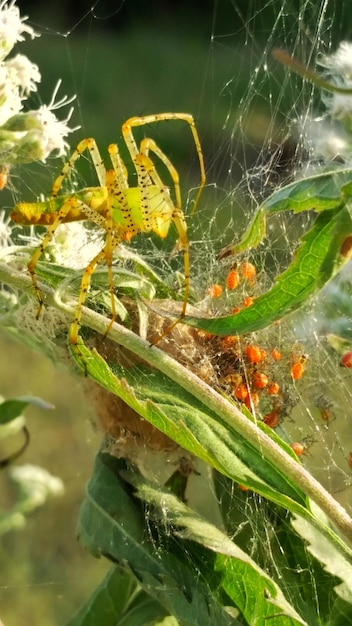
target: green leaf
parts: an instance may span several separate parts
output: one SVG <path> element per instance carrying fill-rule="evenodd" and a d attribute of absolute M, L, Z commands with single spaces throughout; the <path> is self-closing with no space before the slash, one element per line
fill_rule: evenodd
<path fill-rule="evenodd" d="M 341 581 L 336 577 L 327 573 L 319 562 L 308 552 L 303 538 L 294 531 L 290 522 L 291 518 L 290 514 L 254 493 L 241 491 L 227 478 L 215 472 L 214 484 L 222 515 L 223 522 L 228 534 L 235 537 L 236 542 L 244 551 L 251 545 L 251 556 L 258 565 L 271 573 L 272 578 L 285 592 L 285 597 L 310 626 L 320 626 L 330 615 L 337 598 L 335 588 Z M 299 562 L 299 584 L 297 584 L 298 577 L 297 566 Z M 339 560 L 341 567 L 344 561 L 341 556 Z"/>
<path fill-rule="evenodd" d="M 121 624 L 125 626 L 142 626 L 153 623 L 167 615 L 165 609 L 157 602 L 143 592 L 138 592 L 138 587 L 135 578 L 122 567 L 114 566 L 108 572 L 99 586 L 94 592 L 91 597 L 72 619 L 68 622 L 67 626 L 110 626 L 117 626 Z"/>
<path fill-rule="evenodd" d="M 345 626 L 348 624 L 352 624 L 352 607 L 351 603 L 346 602 L 339 598 L 338 598 L 334 604 L 331 611 L 330 619 L 326 621 L 325 626 Z"/>
<path fill-rule="evenodd" d="M 352 564 L 330 543 L 327 544 L 318 529 L 312 527 L 308 520 L 304 520 L 301 518 L 295 518 L 292 523 L 295 529 L 308 543 L 308 550 L 318 559 L 322 562 L 326 571 L 343 581 L 335 589 L 337 594 L 345 601 L 352 604 Z"/>
<path fill-rule="evenodd" d="M 235 427 L 225 425 L 220 418 L 181 387 L 160 372 L 141 366 L 137 368 L 119 368 L 115 364 L 114 369 L 118 376 L 110 369 L 104 359 L 95 351 L 88 350 L 82 343 L 78 345 L 84 361 L 84 369 L 93 379 L 111 392 L 123 399 L 130 407 L 181 446 L 219 471 L 228 475 L 237 482 L 244 482 L 248 487 L 289 508 L 297 502 L 298 508 L 307 506 L 307 500 L 300 488 L 289 481 L 276 465 L 264 459 L 260 447 L 256 448 L 236 431 Z M 257 426 L 262 429 L 294 458 L 294 452 L 271 429 L 262 424 Z M 244 419 L 254 419 L 248 414 Z"/>
<path fill-rule="evenodd" d="M 105 388 L 122 398 L 130 407 L 181 446 L 236 482 L 244 485 L 268 499 L 317 525 L 328 541 L 332 542 L 348 561 L 352 563 L 352 554 L 347 545 L 324 523 L 311 513 L 309 501 L 301 487 L 308 480 L 303 469 L 301 470 L 292 449 L 286 444 L 269 428 L 260 422 L 256 422 L 248 412 L 239 419 L 238 410 L 234 406 L 232 418 L 225 421 L 220 410 L 216 413 L 169 378 L 156 369 L 138 364 L 138 367 L 124 368 L 114 365 L 116 376 L 97 352 L 88 350 L 82 343 L 78 345 L 85 364 L 86 372 Z M 294 471 L 297 480 L 290 479 L 290 472 L 283 469 L 282 463 L 274 460 L 280 447 L 291 457 L 290 462 L 297 466 L 298 472 Z M 336 502 L 336 514 L 344 516 L 337 523 L 342 523 L 343 531 L 349 535 L 351 522 L 346 513 L 340 510 Z M 247 435 L 253 423 L 254 439 Z M 273 450 L 274 456 L 266 453 L 266 447 Z M 327 506 L 325 493 L 321 505 Z M 260 435 L 261 430 L 267 437 L 262 441 Z M 317 485 L 313 486 L 315 496 L 317 492 Z"/>
<path fill-rule="evenodd" d="M 349 191 L 349 186 L 352 181 L 352 169 L 339 169 L 320 174 L 296 181 L 276 191 L 263 202 L 256 212 L 241 239 L 237 244 L 232 243 L 222 250 L 219 255 L 220 259 L 232 254 L 236 254 L 257 246 L 264 238 L 266 234 L 266 218 L 283 211 L 292 211 L 296 213 L 308 210 L 313 210 L 317 212 L 342 207 L 345 201 L 352 195 Z"/>
<path fill-rule="evenodd" d="M 152 523 L 146 520 L 144 510 L 139 501 L 132 496 L 130 487 L 120 476 L 121 469 L 126 469 L 125 463 L 107 454 L 98 454 L 93 475 L 87 486 L 87 494 L 80 511 L 79 528 L 79 540 L 96 556 L 104 556 L 115 563 L 121 563 L 127 572 L 132 573 L 144 591 L 162 605 L 167 613 L 174 615 L 183 626 L 229 626 L 236 623 L 225 611 L 220 601 L 201 577 L 198 569 L 182 550 L 176 549 L 174 554 L 170 549 L 167 541 L 156 544 L 157 538 L 152 535 Z"/>
<path fill-rule="evenodd" d="M 173 534 L 183 542 L 195 542 L 218 555 L 214 563 L 215 571 L 221 573 L 221 583 L 230 598 L 240 609 L 249 624 L 253 623 L 254 615 L 256 620 L 271 619 L 275 625 L 274 616 L 279 613 L 285 613 L 288 619 L 285 624 L 307 624 L 289 604 L 283 595 L 281 589 L 257 563 L 243 551 L 221 531 L 192 510 L 178 499 L 174 494 L 134 473 L 123 471 L 123 475 L 136 487 L 138 497 L 152 507 L 153 517 L 159 518 L 160 524 L 168 523 Z M 192 548 L 192 553 L 197 560 L 197 548 Z M 207 574 L 207 568 L 203 566 L 202 571 L 205 578 Z M 211 587 L 211 573 L 207 581 Z M 268 603 L 268 594 L 271 600 Z"/>
<path fill-rule="evenodd" d="M 10 422 L 20 416 L 27 407 L 29 405 L 35 406 L 41 409 L 45 409 L 46 410 L 55 408 L 52 405 L 41 399 L 37 397 L 27 396 L 21 396 L 15 399 L 6 400 L 0 404 L 0 424 L 5 424 Z"/>

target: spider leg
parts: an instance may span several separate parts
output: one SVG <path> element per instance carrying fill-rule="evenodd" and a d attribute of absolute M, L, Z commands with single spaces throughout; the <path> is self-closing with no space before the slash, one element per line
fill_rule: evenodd
<path fill-rule="evenodd" d="M 109 289 L 111 301 L 111 319 L 104 334 L 105 338 L 116 318 L 116 312 L 114 286 L 114 282 L 112 268 L 112 255 L 113 251 L 121 241 L 121 237 L 114 229 L 112 213 L 110 210 L 105 222 L 106 234 L 106 240 L 103 248 L 90 262 L 86 268 L 82 276 L 79 296 L 77 305 L 75 311 L 74 320 L 70 326 L 69 337 L 69 341 L 74 351 L 80 356 L 78 345 L 79 341 L 79 331 L 82 314 L 82 310 L 86 300 L 90 285 L 92 276 L 98 264 L 105 262 L 108 270 L 108 275 Z"/>
<path fill-rule="evenodd" d="M 39 319 L 44 302 L 37 281 L 35 270 L 37 263 L 52 239 L 58 227 L 65 222 L 66 217 L 73 209 L 81 211 L 87 218 L 93 221 L 98 225 L 105 229 L 106 218 L 83 202 L 77 200 L 76 196 L 72 196 L 67 199 L 58 212 L 55 221 L 49 225 L 47 231 L 40 244 L 33 254 L 27 266 L 29 274 L 30 274 L 33 286 L 39 304 L 35 319 Z"/>
<path fill-rule="evenodd" d="M 39 319 L 40 314 L 44 303 L 38 284 L 35 272 L 35 269 L 39 259 L 52 239 L 57 229 L 64 221 L 66 216 L 74 206 L 76 209 L 77 203 L 74 197 L 70 197 L 61 207 L 54 222 L 48 227 L 47 231 L 40 244 L 33 254 L 28 264 L 28 271 L 30 275 L 35 293 L 39 304 L 35 319 Z"/>
<path fill-rule="evenodd" d="M 176 325 L 180 323 L 185 315 L 188 301 L 190 284 L 190 269 L 189 246 L 189 241 L 187 235 L 187 226 L 184 217 L 183 212 L 175 209 L 172 219 L 178 232 L 179 238 L 178 243 L 183 250 L 184 270 L 184 295 L 182 307 L 179 317 L 175 320 L 159 335 L 151 342 L 151 346 L 155 345 L 163 338 L 170 333 L 170 332 Z"/>
<path fill-rule="evenodd" d="M 154 152 L 164 164 L 168 171 L 174 184 L 176 206 L 181 210 L 181 196 L 178 171 L 164 153 L 157 145 L 153 139 L 146 138 L 141 141 L 140 147 L 140 151 L 136 158 L 139 162 L 143 162 L 153 183 L 161 189 L 164 189 L 165 187 L 151 159 L 149 159 L 149 151 Z"/>
<path fill-rule="evenodd" d="M 81 157 L 85 150 L 89 151 L 92 161 L 94 167 L 101 187 L 105 187 L 106 170 L 97 145 L 95 140 L 92 138 L 87 138 L 80 141 L 72 155 L 64 165 L 59 175 L 55 180 L 52 186 L 51 195 L 55 198 L 59 193 L 65 178 L 73 168 L 76 161 Z"/>
<path fill-rule="evenodd" d="M 179 237 L 176 248 L 184 251 L 184 280 L 185 284 L 184 299 L 181 314 L 181 318 L 185 315 L 189 292 L 190 272 L 189 249 L 189 243 L 187 235 L 187 226 L 181 206 L 181 199 L 178 173 L 176 169 L 169 160 L 156 145 L 153 140 L 145 139 L 141 144 L 141 152 L 136 158 L 138 165 L 141 169 L 148 168 L 148 173 L 154 183 L 160 190 L 163 195 L 164 203 L 160 203 L 160 214 L 157 209 L 150 210 L 153 220 L 159 219 L 166 222 L 166 229 L 161 233 L 161 226 L 152 228 L 161 236 L 166 236 L 168 225 L 173 221 L 177 230 Z M 156 153 L 168 169 L 175 185 L 176 207 L 174 206 L 166 189 L 163 184 L 159 175 L 156 170 L 154 164 L 146 153 L 149 149 Z M 143 190 L 143 181 L 141 181 L 141 187 Z"/>
<path fill-rule="evenodd" d="M 117 203 L 119 212 L 122 218 L 122 222 L 118 226 L 120 235 L 124 234 L 129 236 L 131 238 L 140 232 L 141 228 L 132 215 L 131 207 L 125 195 L 131 190 L 128 185 L 126 169 L 124 164 L 121 158 L 116 144 L 111 144 L 108 148 L 108 150 L 113 167 L 113 174 L 111 182 L 110 179 L 110 174 L 107 172 L 107 179 L 109 195 L 112 200 L 112 206 L 115 200 Z M 115 221 L 115 230 L 117 226 Z"/>
<path fill-rule="evenodd" d="M 153 345 L 170 332 L 182 319 L 185 315 L 189 296 L 190 276 L 189 241 L 187 235 L 187 226 L 181 206 L 181 198 L 178 172 L 168 158 L 155 143 L 152 139 L 146 139 L 142 140 L 139 153 L 136 158 L 136 169 L 143 168 L 147 169 L 149 175 L 153 182 L 160 190 L 163 194 L 164 203 L 160 203 L 160 214 L 157 209 L 151 210 L 151 213 L 154 220 L 160 219 L 161 221 L 166 220 L 166 230 L 168 226 L 173 220 L 179 236 L 176 249 L 183 249 L 184 267 L 184 294 L 183 303 L 180 315 L 158 338 L 151 343 Z M 168 193 L 152 161 L 149 157 L 149 150 L 155 153 L 164 164 L 168 170 L 173 181 L 175 190 L 176 207 L 172 202 Z M 158 224 L 158 230 L 154 229 L 161 236 L 166 236 L 167 230 L 162 235 Z"/>
<path fill-rule="evenodd" d="M 116 319 L 115 293 L 114 290 L 114 281 L 112 267 L 112 252 L 118 245 L 121 241 L 121 237 L 116 234 L 112 233 L 111 239 L 109 244 L 110 248 L 108 252 L 106 249 L 106 262 L 108 270 L 108 274 L 109 288 L 111 304 L 111 319 L 106 329 L 104 335 L 104 339 L 107 335 L 112 325 Z"/>
<path fill-rule="evenodd" d="M 93 258 L 85 269 L 81 280 L 81 284 L 79 296 L 75 311 L 74 318 L 69 331 L 69 341 L 73 350 L 79 354 L 78 346 L 80 322 L 82 315 L 82 311 L 90 285 L 91 277 L 95 270 L 97 265 L 106 259 L 105 245 L 104 248 Z"/>
<path fill-rule="evenodd" d="M 123 161 L 120 155 L 117 144 L 110 144 L 108 147 L 109 156 L 113 166 L 116 179 L 118 185 L 121 190 L 125 190 L 128 188 L 127 171 Z"/>
<path fill-rule="evenodd" d="M 201 145 L 197 129 L 192 115 L 184 113 L 170 113 L 172 112 L 149 115 L 141 117 L 132 117 L 123 124 L 122 129 L 123 136 L 133 162 L 135 162 L 136 157 L 138 154 L 138 149 L 133 134 L 132 128 L 138 126 L 142 126 L 156 122 L 171 120 L 184 120 L 189 126 L 192 134 L 198 157 L 201 178 L 198 192 L 193 205 L 192 213 L 195 211 L 201 194 L 205 184 L 206 180 L 204 161 Z"/>

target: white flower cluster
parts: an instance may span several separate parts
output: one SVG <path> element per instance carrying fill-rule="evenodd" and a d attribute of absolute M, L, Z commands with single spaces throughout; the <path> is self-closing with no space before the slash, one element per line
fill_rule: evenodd
<path fill-rule="evenodd" d="M 352 44 L 343 40 L 334 54 L 324 56 L 319 60 L 319 64 L 327 69 L 332 84 L 337 87 L 352 91 Z M 352 132 L 352 93 L 340 93 L 334 92 L 323 98 L 326 104 L 330 114 L 333 119 L 337 119 L 341 121 L 348 132 Z"/>
<path fill-rule="evenodd" d="M 64 486 L 60 478 L 53 476 L 43 468 L 28 464 L 26 465 L 11 467 L 11 478 L 20 485 L 23 499 L 26 501 L 26 507 L 31 509 L 41 505 L 50 497 L 54 497 L 61 496 L 64 492 Z"/>
<path fill-rule="evenodd" d="M 326 162 L 337 158 L 347 163 L 351 163 L 352 139 L 352 44 L 343 40 L 335 52 L 330 55 L 321 55 L 318 60 L 318 64 L 325 69 L 324 78 L 332 87 L 331 91 L 322 90 L 322 100 L 326 108 L 326 115 L 320 116 L 314 119 L 305 120 L 304 127 L 307 141 L 315 156 L 323 157 Z M 340 92 L 333 91 L 335 86 Z M 345 94 L 342 90 L 348 90 Z"/>
<path fill-rule="evenodd" d="M 333 75 L 337 75 L 343 77 L 347 80 L 352 80 L 352 44 L 348 42 L 344 41 L 340 43 L 339 47 L 336 52 L 330 55 L 323 56 L 319 61 L 320 65 L 329 69 Z"/>
<path fill-rule="evenodd" d="M 29 18 L 20 16 L 20 12 L 14 1 L 0 0 L 0 189 L 6 185 L 6 174 L 10 166 L 16 163 L 27 163 L 39 160 L 44 161 L 53 151 L 57 151 L 57 156 L 63 155 L 67 147 L 65 137 L 75 129 L 70 129 L 67 124 L 74 109 L 70 110 L 65 120 L 59 121 L 56 117 L 54 111 L 63 106 L 71 103 L 74 98 L 69 99 L 65 96 L 55 104 L 55 100 L 60 84 L 60 80 L 55 89 L 51 102 L 47 106 L 43 105 L 39 109 L 23 111 L 24 104 L 31 92 L 35 92 L 41 77 L 38 67 L 29 60 L 26 56 L 19 54 L 11 58 L 6 58 L 16 43 L 24 40 L 27 33 L 32 39 L 40 35 L 24 22 Z"/>

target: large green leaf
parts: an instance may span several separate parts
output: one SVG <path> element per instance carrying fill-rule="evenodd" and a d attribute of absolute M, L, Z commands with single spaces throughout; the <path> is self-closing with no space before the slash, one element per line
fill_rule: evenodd
<path fill-rule="evenodd" d="M 215 472 L 214 484 L 223 522 L 228 535 L 235 537 L 236 543 L 245 550 L 251 545 L 251 556 L 258 565 L 271 573 L 272 578 L 285 592 L 286 598 L 310 626 L 320 626 L 331 614 L 333 605 L 337 602 L 336 587 L 341 583 L 341 579 L 327 573 L 317 559 L 313 557 L 307 549 L 304 537 L 300 537 L 293 529 L 290 514 L 254 493 L 241 491 L 233 485 L 229 479 Z M 341 569 L 345 565 L 342 556 L 335 559 Z"/>
<path fill-rule="evenodd" d="M 248 412 L 243 416 L 234 405 L 232 413 L 230 403 L 226 403 L 232 414 L 227 420 L 227 413 L 221 410 L 221 398 L 217 393 L 218 412 L 214 412 L 207 404 L 209 399 L 204 404 L 198 399 L 160 371 L 141 365 L 128 368 L 114 364 L 114 372 L 97 352 L 88 350 L 84 345 L 80 343 L 81 358 L 84 358 L 86 373 L 111 392 L 120 397 L 140 415 L 184 448 L 236 482 L 241 483 L 279 505 L 302 517 L 318 527 L 328 540 L 333 542 L 337 549 L 342 551 L 348 561 L 352 562 L 352 553 L 348 548 L 319 518 L 312 515 L 309 502 L 302 487 L 306 479 L 291 448 L 286 444 L 270 429 L 260 422 L 256 422 Z M 289 457 L 294 470 L 299 469 L 297 479 L 292 479 L 285 471 L 283 461 L 274 459 L 279 451 L 284 451 L 284 458 Z M 346 518 L 343 523 L 344 531 L 349 533 L 351 520 Z M 274 458 L 266 451 L 274 446 Z M 313 484 L 314 493 L 317 489 L 317 484 Z"/>
<path fill-rule="evenodd" d="M 254 616 L 257 622 L 270 619 L 271 623 L 279 625 L 281 623 L 276 616 L 285 614 L 285 624 L 308 624 L 287 601 L 282 592 L 282 586 L 278 587 L 265 570 L 260 568 L 254 560 L 224 533 L 195 512 L 162 487 L 147 481 L 139 475 L 128 473 L 122 473 L 137 489 L 137 495 L 152 508 L 153 518 L 159 520 L 160 524 L 168 524 L 172 533 L 190 550 L 189 541 L 202 546 L 218 555 L 214 563 L 215 572 L 221 573 L 221 585 L 225 590 L 228 596 L 240 610 L 248 624 L 253 624 Z M 194 546 L 191 551 L 195 561 L 199 561 L 204 579 L 209 575 L 209 585 L 211 586 L 212 574 L 202 563 L 208 558 Z"/>
<path fill-rule="evenodd" d="M 181 626 L 230 626 L 238 623 L 226 611 L 216 593 L 216 584 L 219 577 L 214 576 L 211 587 L 203 576 L 199 576 L 199 569 L 185 553 L 176 546 L 173 550 L 165 535 L 165 543 L 161 540 L 153 537 L 153 524 L 146 521 L 143 505 L 133 496 L 130 485 L 120 476 L 121 470 L 126 467 L 124 462 L 106 454 L 100 454 L 97 458 L 93 476 L 88 484 L 86 497 L 81 508 L 79 524 L 79 539 L 96 556 L 104 556 L 115 563 L 120 563 L 128 572 L 132 573 L 142 588 L 171 614 L 177 618 Z"/>
<path fill-rule="evenodd" d="M 85 361 L 88 374 L 108 390 L 121 398 L 140 415 L 184 448 L 219 471 L 228 475 L 237 482 L 243 482 L 252 489 L 288 508 L 293 507 L 298 512 L 307 506 L 307 499 L 300 487 L 288 480 L 278 466 L 264 459 L 260 445 L 256 448 L 237 431 L 235 427 L 226 425 L 221 418 L 177 384 L 161 373 L 141 365 L 129 368 L 125 367 L 121 368 L 116 363 L 111 370 L 105 361 L 97 352 L 89 350 L 80 344 L 81 354 L 85 356 Z M 294 459 L 294 452 L 269 428 L 260 423 L 260 428 L 288 453 Z M 246 421 L 254 419 L 249 415 L 242 417 Z"/>

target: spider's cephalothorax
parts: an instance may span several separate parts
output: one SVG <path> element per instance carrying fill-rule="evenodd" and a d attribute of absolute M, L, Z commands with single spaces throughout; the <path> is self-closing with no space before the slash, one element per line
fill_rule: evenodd
<path fill-rule="evenodd" d="M 47 225 L 48 229 L 40 245 L 34 253 L 28 265 L 34 288 L 39 304 L 37 315 L 39 317 L 43 304 L 42 295 L 37 282 L 35 269 L 39 259 L 60 224 L 71 221 L 84 220 L 92 220 L 105 231 L 105 243 L 101 250 L 90 262 L 84 271 L 73 323 L 70 328 L 69 338 L 73 349 L 77 349 L 82 308 L 85 302 L 92 274 L 99 263 L 105 262 L 108 269 L 109 288 L 111 296 L 111 321 L 107 329 L 108 331 L 116 316 L 112 267 L 112 254 L 117 245 L 124 240 L 129 240 L 140 232 L 153 232 L 165 239 L 172 221 L 178 232 L 177 248 L 182 249 L 184 257 L 184 277 L 185 287 L 183 305 L 179 318 L 167 328 L 167 332 L 185 316 L 189 290 L 189 246 L 186 223 L 182 209 L 178 172 L 165 154 L 151 138 L 143 138 L 138 148 L 133 135 L 132 128 L 166 120 L 177 120 L 184 121 L 190 126 L 199 159 L 201 177 L 199 189 L 194 204 L 195 208 L 205 183 L 205 170 L 200 142 L 193 118 L 190 114 L 180 113 L 162 113 L 157 114 L 131 118 L 122 125 L 122 133 L 137 175 L 137 187 L 129 187 L 126 168 L 121 158 L 116 144 L 111 144 L 108 148 L 112 169 L 106 169 L 95 140 L 91 138 L 83 139 L 63 167 L 60 174 L 53 183 L 50 198 L 43 202 L 31 203 L 20 203 L 15 206 L 11 215 L 13 221 L 18 223 Z M 74 167 L 75 163 L 87 149 L 90 154 L 99 183 L 98 187 L 89 187 L 64 195 L 59 195 L 64 180 Z M 154 153 L 165 166 L 172 179 L 174 190 L 172 195 L 161 179 L 149 154 Z"/>

